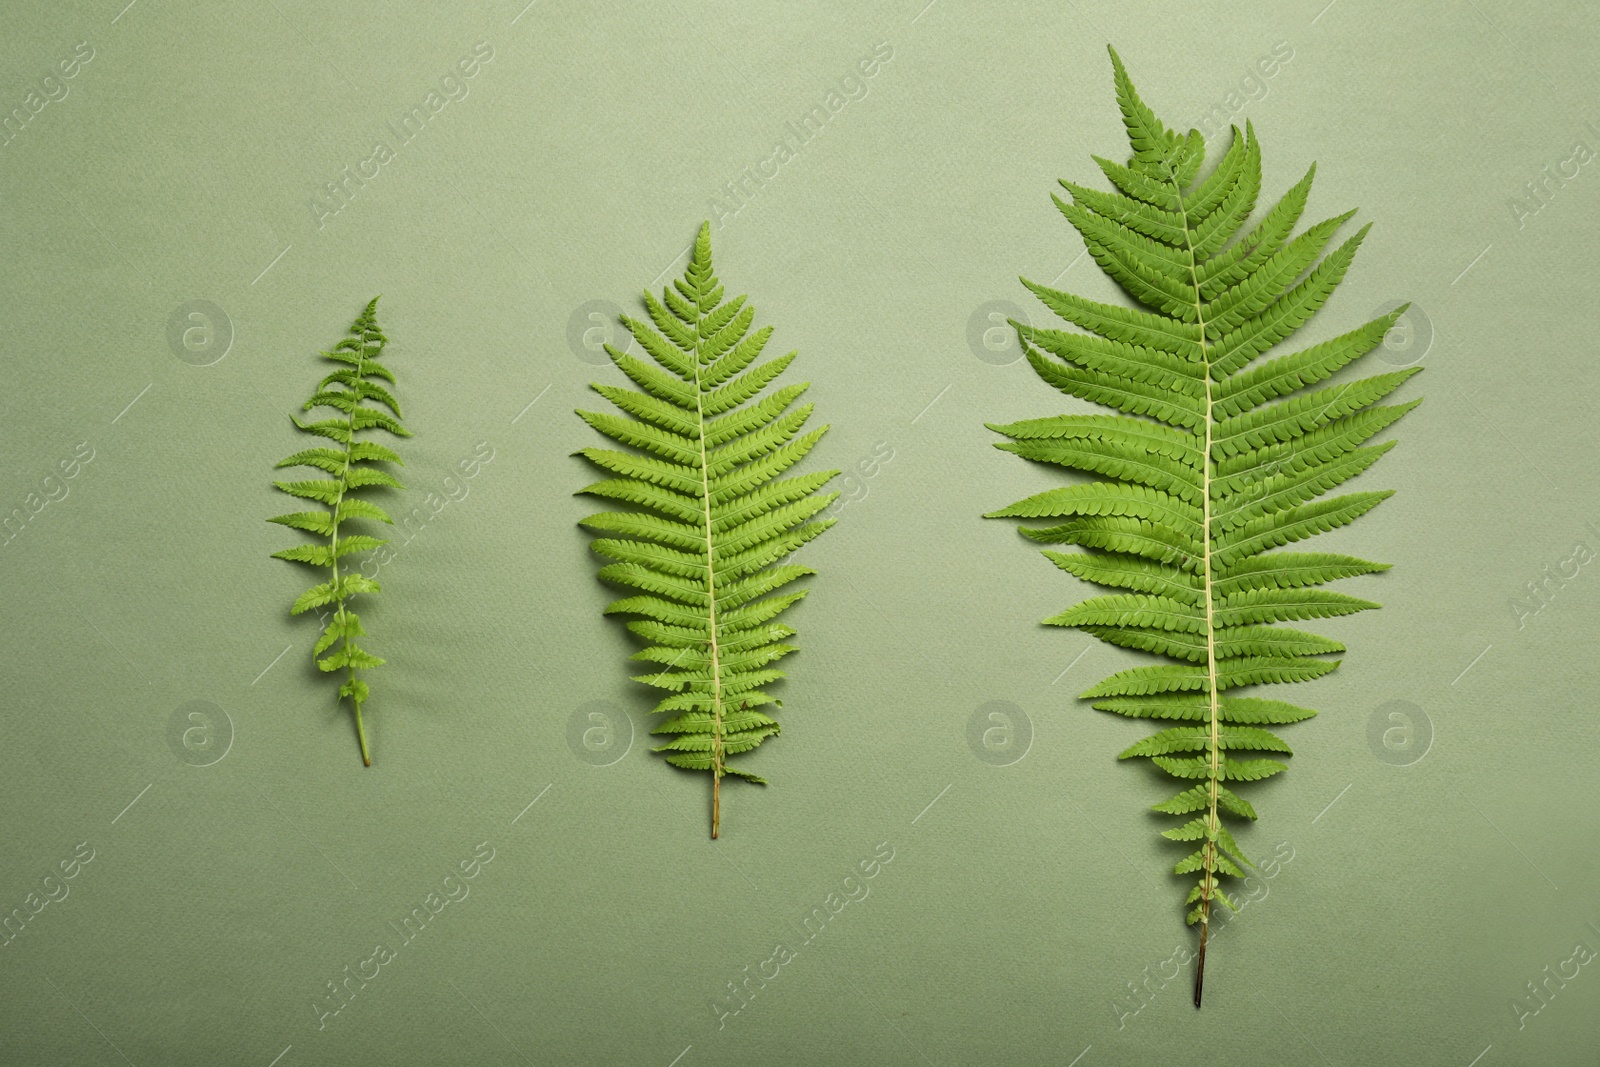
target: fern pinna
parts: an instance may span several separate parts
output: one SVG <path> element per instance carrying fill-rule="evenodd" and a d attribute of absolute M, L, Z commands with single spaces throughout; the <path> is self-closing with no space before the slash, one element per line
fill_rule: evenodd
<path fill-rule="evenodd" d="M 1285 771 L 1284 763 L 1253 753 L 1289 753 L 1289 745 L 1263 727 L 1297 722 L 1314 711 L 1234 691 L 1264 684 L 1308 681 L 1334 670 L 1342 644 L 1277 623 L 1347 614 L 1379 605 L 1318 587 L 1336 579 L 1386 570 L 1388 566 L 1341 554 L 1268 551 L 1352 522 L 1391 494 L 1366 490 L 1318 499 L 1373 464 L 1394 442 L 1364 445 L 1421 401 L 1375 407 L 1417 368 L 1311 389 L 1378 345 L 1405 308 L 1290 355 L 1259 359 L 1312 317 L 1344 275 L 1367 228 L 1317 260 L 1346 213 L 1291 236 L 1311 186 L 1311 171 L 1251 227 L 1260 181 L 1260 146 L 1248 124 L 1205 177 L 1203 137 L 1168 130 L 1141 101 L 1113 49 L 1115 90 L 1133 152 L 1127 165 L 1094 158 L 1117 192 L 1098 191 L 1063 181 L 1072 202 L 1055 201 L 1100 265 L 1141 308 L 1104 304 L 1022 280 L 1047 307 L 1085 333 L 1013 324 L 1029 362 L 1044 381 L 1069 395 L 1117 409 L 1123 415 L 1063 415 L 994 426 L 1003 450 L 1104 478 L 1042 492 L 992 514 L 1060 522 L 1021 531 L 1036 542 L 1078 545 L 1083 551 L 1043 553 L 1075 577 L 1125 592 L 1095 597 L 1045 621 L 1178 662 L 1122 670 L 1081 695 L 1098 709 L 1126 716 L 1178 722 L 1121 752 L 1121 758 L 1146 757 L 1186 787 L 1154 810 L 1186 819 L 1163 836 L 1199 846 L 1174 868 L 1197 879 L 1187 896 L 1188 922 L 1200 924 L 1194 1000 L 1199 1007 L 1213 901 L 1234 907 L 1220 881 L 1249 865 L 1222 817 L 1257 818 L 1254 808 L 1234 787 Z"/>
<path fill-rule="evenodd" d="M 607 345 L 612 361 L 642 392 L 596 383 L 592 387 L 625 414 L 577 412 L 590 426 L 632 450 L 582 449 L 577 453 L 614 475 L 579 491 L 636 505 L 641 509 L 591 514 L 581 524 L 608 535 L 592 541 L 593 550 L 612 561 L 598 571 L 602 578 L 640 591 L 610 604 L 605 612 L 639 616 L 626 625 L 649 644 L 631 658 L 656 665 L 635 680 L 671 691 L 654 710 L 673 716 L 653 731 L 674 738 L 657 749 L 672 765 L 712 775 L 711 838 L 720 832 L 720 779 L 728 774 L 765 785 L 764 780 L 728 762 L 779 732 L 779 724 L 760 708 L 781 705 L 762 688 L 785 674 L 772 664 L 795 649 L 785 642 L 795 631 L 772 620 L 806 595 L 805 591 L 777 592 L 813 569 L 779 562 L 834 523 L 812 519 L 839 495 L 818 492 L 838 471 L 822 471 L 774 481 L 811 451 L 828 427 L 801 432 L 814 406 L 795 403 L 809 385 L 792 384 L 755 399 L 794 360 L 795 352 L 755 365 L 773 329 L 769 326 L 750 333 L 755 311 L 742 295 L 727 301 L 712 266 L 708 223 L 699 230 L 686 273 L 656 298 L 643 294 L 651 325 L 624 315 L 621 321 L 653 365 Z"/>
<path fill-rule="evenodd" d="M 377 464 L 401 464 L 401 458 L 387 446 L 359 438 L 365 431 L 377 429 L 398 437 L 412 436 L 401 424 L 400 403 L 380 381 L 394 385 L 394 375 L 380 360 L 387 341 L 375 318 L 375 297 L 350 328 L 349 335 L 323 356 L 341 366 L 324 377 L 303 410 L 324 406 L 340 413 L 333 418 L 311 422 L 292 419 L 301 431 L 333 441 L 338 447 L 314 447 L 293 454 L 275 465 L 279 468 L 302 466 L 321 469 L 332 477 L 273 483 L 285 493 L 325 505 L 326 510 L 303 511 L 274 517 L 269 521 L 315 534 L 326 542 L 302 545 L 272 554 L 277 558 L 308 564 L 328 573 L 328 578 L 300 595 L 291 608 L 291 615 L 332 605 L 331 616 L 312 653 L 323 672 L 347 671 L 337 696 L 351 701 L 363 763 L 371 765 L 361 708 L 369 695 L 369 686 L 356 672 L 381 665 L 386 661 L 357 646 L 356 640 L 366 635 L 357 613 L 348 606 L 355 595 L 379 592 L 378 582 L 341 563 L 347 556 L 382 546 L 387 541 L 364 534 L 345 532 L 351 520 L 393 523 L 389 515 L 375 504 L 354 494 L 371 485 L 402 489 L 401 483 Z"/>

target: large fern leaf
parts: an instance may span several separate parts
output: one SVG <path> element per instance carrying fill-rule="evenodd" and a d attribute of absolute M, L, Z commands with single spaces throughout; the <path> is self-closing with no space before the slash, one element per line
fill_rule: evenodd
<path fill-rule="evenodd" d="M 610 604 L 605 612 L 637 616 L 627 627 L 648 644 L 632 657 L 651 666 L 635 679 L 670 692 L 655 709 L 671 716 L 653 731 L 674 738 L 657 749 L 671 765 L 712 774 L 711 838 L 720 832 L 720 778 L 731 775 L 764 784 L 764 780 L 729 763 L 730 757 L 753 749 L 781 728 L 765 709 L 781 706 L 764 688 L 785 674 L 773 665 L 792 650 L 793 630 L 774 619 L 806 595 L 786 588 L 813 569 L 777 563 L 832 525 L 833 519 L 813 519 L 839 495 L 819 491 L 839 471 L 822 471 L 776 480 L 809 453 L 828 427 L 802 432 L 813 405 L 796 403 L 808 384 L 786 385 L 761 398 L 761 393 L 794 360 L 795 352 L 757 364 L 773 329 L 751 330 L 755 311 L 743 295 L 727 301 L 712 268 L 709 224 L 701 226 L 686 274 L 656 297 L 643 295 L 650 323 L 624 316 L 621 321 L 654 365 L 606 346 L 617 367 L 643 391 L 593 384 L 622 414 L 578 411 L 588 425 L 625 446 L 624 450 L 585 448 L 578 452 L 610 476 L 579 491 L 636 507 L 590 515 L 581 524 L 603 535 L 592 542 L 594 551 L 610 560 L 598 574 L 634 593 Z"/>
<path fill-rule="evenodd" d="M 1184 785 L 1154 810 L 1184 820 L 1162 836 L 1194 846 L 1174 869 L 1194 878 L 1187 921 L 1201 924 L 1194 1000 L 1199 1007 L 1213 902 L 1234 906 L 1221 883 L 1250 865 L 1224 820 L 1257 818 L 1240 785 L 1282 772 L 1289 744 L 1265 728 L 1311 717 L 1311 710 L 1246 694 L 1251 686 L 1312 680 L 1335 669 L 1342 644 L 1278 624 L 1361 611 L 1377 604 L 1318 588 L 1336 579 L 1386 570 L 1387 565 L 1338 554 L 1271 551 L 1351 522 L 1390 494 L 1369 491 L 1324 495 L 1369 467 L 1395 442 L 1366 443 L 1421 401 L 1381 405 L 1417 368 L 1329 385 L 1323 382 L 1379 344 L 1404 307 L 1340 336 L 1282 356 L 1262 358 L 1314 315 L 1344 275 L 1367 228 L 1322 255 L 1347 213 L 1292 234 L 1310 193 L 1311 172 L 1251 226 L 1261 180 L 1261 149 L 1249 124 L 1206 175 L 1203 137 L 1167 129 L 1143 103 L 1113 49 L 1115 91 L 1133 152 L 1126 165 L 1095 157 L 1114 193 L 1062 182 L 1071 200 L 1054 199 L 1093 257 L 1139 306 L 1105 304 L 1022 280 L 1053 311 L 1079 331 L 1014 324 L 1027 358 L 1041 378 L 1064 393 L 1118 410 L 1120 415 L 1062 415 L 990 427 L 1011 439 L 996 446 L 1027 459 L 1097 475 L 1103 480 L 1051 489 L 990 514 L 1048 521 L 1021 531 L 1039 542 L 1080 546 L 1081 552 L 1044 551 L 1058 568 L 1117 592 L 1080 603 L 1045 622 L 1081 629 L 1109 643 L 1176 661 L 1120 671 L 1081 695 L 1102 711 L 1174 723 L 1123 751 L 1120 758 L 1146 758 Z"/>
<path fill-rule="evenodd" d="M 401 464 L 401 458 L 388 447 L 363 438 L 368 430 L 381 430 L 392 436 L 412 436 L 401 424 L 401 407 L 391 391 L 395 378 L 381 360 L 387 340 L 376 320 L 374 297 L 351 327 L 347 337 L 321 355 L 339 366 L 322 379 L 304 411 L 326 406 L 337 414 L 321 421 L 293 420 L 299 430 L 334 443 L 300 451 L 279 462 L 276 467 L 311 467 L 330 476 L 274 483 L 278 490 L 321 506 L 267 520 L 316 535 L 319 541 L 274 553 L 274 557 L 310 565 L 328 576 L 300 596 L 291 608 L 291 615 L 319 608 L 328 620 L 312 654 L 323 672 L 347 671 L 337 695 L 352 704 L 363 764 L 371 764 L 361 707 L 370 695 L 369 685 L 356 673 L 386 663 L 356 644 L 365 633 L 358 614 L 348 606 L 356 595 L 379 593 L 379 583 L 356 571 L 348 557 L 387 544 L 386 540 L 345 530 L 348 522 L 393 522 L 385 510 L 355 494 L 369 486 L 404 487 L 380 464 Z"/>

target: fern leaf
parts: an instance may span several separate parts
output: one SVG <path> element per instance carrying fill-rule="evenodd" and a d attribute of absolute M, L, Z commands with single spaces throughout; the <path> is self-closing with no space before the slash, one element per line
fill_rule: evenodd
<path fill-rule="evenodd" d="M 592 515 L 582 520 L 581 524 L 591 529 L 623 534 L 633 538 L 652 541 L 675 548 L 692 551 L 702 547 L 704 540 L 704 522 L 698 527 L 689 524 L 670 521 L 642 512 L 611 512 Z"/>
<path fill-rule="evenodd" d="M 625 412 L 662 430 L 682 436 L 692 436 L 697 428 L 683 410 L 675 405 L 652 396 L 618 387 L 593 384 L 592 388 Z"/>
<path fill-rule="evenodd" d="M 351 467 L 344 473 L 344 483 L 346 491 L 353 488 L 372 485 L 380 485 L 398 489 L 405 488 L 399 481 L 387 472 L 373 468 L 355 467 L 353 461 Z"/>
<path fill-rule="evenodd" d="M 821 437 L 825 429 L 818 429 L 810 432 L 773 451 L 763 458 L 733 472 L 711 479 L 709 486 L 711 502 L 715 505 L 721 505 L 747 493 L 787 470 L 805 456 Z"/>
<path fill-rule="evenodd" d="M 595 429 L 620 442 L 651 453 L 676 465 L 690 465 L 698 454 L 698 441 L 657 427 L 641 420 L 629 419 L 603 414 L 578 411 L 579 415 Z"/>
<path fill-rule="evenodd" d="M 276 464 L 276 468 L 295 466 L 313 466 L 335 475 L 340 473 L 346 461 L 346 457 L 343 451 L 324 447 L 318 447 L 297 452 Z"/>
<path fill-rule="evenodd" d="M 1394 445 L 1392 441 L 1379 446 L 1358 449 L 1340 459 L 1332 461 L 1299 463 L 1264 485 L 1242 485 L 1221 480 L 1217 483 L 1217 505 L 1212 528 L 1222 530 L 1231 529 L 1284 508 L 1305 502 L 1363 472 Z"/>
<path fill-rule="evenodd" d="M 1392 495 L 1392 491 L 1353 493 L 1323 501 L 1316 501 L 1269 514 L 1215 537 L 1215 561 L 1224 571 L 1234 563 L 1268 549 L 1301 540 L 1347 524 L 1364 514 Z"/>
<path fill-rule="evenodd" d="M 1226 575 L 1213 583 L 1213 592 L 1222 595 L 1267 588 L 1300 588 L 1322 584 L 1344 578 L 1389 570 L 1389 564 L 1374 563 L 1348 556 L 1324 553 L 1287 553 L 1277 552 L 1240 561 L 1229 568 Z"/>
<path fill-rule="evenodd" d="M 1198 573 L 1200 569 L 1199 546 L 1194 539 L 1181 536 L 1177 531 L 1135 518 L 1112 517 L 1108 518 L 1088 518 L 1046 529 L 1021 528 L 1021 532 L 1032 539 L 1047 543 L 1064 543 L 1134 555 L 1176 568 Z"/>
<path fill-rule="evenodd" d="M 1061 553 L 1044 549 L 1044 555 L 1062 569 L 1079 577 L 1105 586 L 1132 589 L 1140 592 L 1158 594 L 1196 608 L 1202 607 L 1201 584 L 1192 574 L 1158 565 L 1137 557 L 1110 552 L 1082 553 Z"/>
<path fill-rule="evenodd" d="M 379 593 L 379 583 L 356 571 L 347 559 L 387 544 L 385 540 L 345 529 L 352 519 L 392 523 L 390 516 L 378 505 L 355 494 L 366 487 L 404 488 L 394 476 L 373 463 L 402 463 L 392 448 L 358 437 L 366 430 L 381 429 L 399 438 L 411 435 L 400 423 L 401 404 L 389 390 L 368 380 L 375 377 L 394 384 L 394 373 L 378 361 L 388 340 L 377 323 L 375 297 L 353 323 L 346 338 L 321 355 L 340 366 L 321 380 L 304 409 L 322 406 L 341 412 L 344 417 L 314 422 L 292 420 L 301 431 L 336 442 L 340 448 L 320 446 L 297 452 L 278 463 L 276 467 L 311 466 L 328 473 L 328 478 L 273 483 L 283 493 L 324 504 L 327 510 L 296 512 L 267 520 L 315 535 L 323 540 L 272 553 L 273 557 L 312 565 L 327 572 L 327 579 L 301 594 L 291 607 L 291 616 L 332 605 L 334 610 L 313 649 L 313 658 L 323 672 L 347 671 L 337 697 L 351 703 L 363 764 L 371 764 L 362 711 L 371 689 L 356 673 L 382 665 L 385 660 L 358 647 L 355 640 L 366 633 L 350 604 L 355 595 Z M 372 401 L 385 406 L 387 413 L 372 406 Z"/>
<path fill-rule="evenodd" d="M 342 444 L 348 444 L 350 440 L 350 427 L 347 421 L 335 419 L 312 422 L 304 422 L 292 417 L 294 424 L 303 431 L 333 440 Z"/>
<path fill-rule="evenodd" d="M 1184 902 L 1201 933 L 1194 1002 L 1199 1006 L 1213 903 L 1234 907 L 1222 884 L 1250 866 L 1223 818 L 1257 819 L 1256 810 L 1233 787 L 1280 774 L 1288 765 L 1247 752 L 1291 753 L 1288 743 L 1263 727 L 1303 722 L 1315 711 L 1255 695 L 1260 686 L 1311 681 L 1337 668 L 1344 644 L 1281 623 L 1351 614 L 1379 605 L 1317 586 L 1386 569 L 1388 565 L 1332 553 L 1272 551 L 1355 521 L 1391 494 L 1380 489 L 1325 495 L 1364 476 L 1395 442 L 1367 443 L 1420 401 L 1382 406 L 1418 369 L 1329 382 L 1380 344 L 1404 306 L 1344 334 L 1283 355 L 1267 355 L 1308 322 L 1336 290 L 1369 229 L 1365 227 L 1332 246 L 1353 211 L 1295 230 L 1308 200 L 1315 167 L 1251 224 L 1262 185 L 1262 150 L 1253 128 L 1233 129 L 1231 144 L 1206 175 L 1202 135 L 1169 130 L 1140 98 L 1114 49 L 1112 81 L 1132 152 L 1126 163 L 1094 157 L 1112 192 L 1061 182 L 1071 200 L 1053 199 L 1097 263 L 1131 300 L 1132 307 L 1096 302 L 1022 279 L 1024 284 L 1074 331 L 1013 322 L 1019 343 L 1038 376 L 1054 389 L 1121 414 L 1065 414 L 996 425 L 999 448 L 1028 460 L 1087 473 L 1098 480 L 1045 489 L 987 516 L 1063 520 L 1053 526 L 1019 528 L 1035 542 L 1078 545 L 1079 551 L 1043 553 L 1060 570 L 1115 591 L 1086 599 L 1045 620 L 1161 660 L 1119 671 L 1081 694 L 1102 712 L 1172 723 L 1122 751 L 1121 759 L 1142 758 L 1190 784 L 1154 809 L 1186 820 L 1163 836 L 1197 845 L 1174 868 L 1194 881 Z"/>
<path fill-rule="evenodd" d="M 1342 419 L 1287 443 L 1269 446 L 1217 461 L 1216 470 L 1222 481 L 1241 477 L 1252 479 L 1272 473 L 1299 462 L 1328 462 L 1353 450 L 1415 407 L 1419 400 L 1402 405 L 1376 407 Z"/>
<path fill-rule="evenodd" d="M 584 448 L 574 454 L 583 456 L 598 466 L 623 476 L 640 480 L 688 495 L 700 490 L 700 483 L 694 478 L 694 469 L 686 465 L 618 451 Z"/>
<path fill-rule="evenodd" d="M 1157 490 L 1135 485 L 1097 482 L 1051 490 L 1037 494 L 998 511 L 988 513 L 988 517 L 1021 517 L 1030 518 L 1076 516 L 1129 516 L 1157 523 L 1195 538 L 1200 534 L 1201 509 Z"/>
<path fill-rule="evenodd" d="M 698 502 L 692 497 L 633 478 L 618 478 L 604 480 L 586 487 L 578 492 L 619 500 L 654 509 L 666 517 L 685 522 L 693 522 L 700 517 Z"/>
<path fill-rule="evenodd" d="M 1327 378 L 1348 363 L 1375 348 L 1409 305 L 1403 305 L 1394 311 L 1334 339 L 1270 361 L 1233 376 L 1218 384 L 1214 392 L 1214 410 L 1223 417 L 1240 413 L 1264 402 Z"/>
<path fill-rule="evenodd" d="M 342 482 L 337 478 L 330 479 L 316 479 L 291 482 L 274 482 L 274 486 L 284 492 L 300 498 L 313 500 L 328 504 L 335 504 L 342 494 Z"/>
<path fill-rule="evenodd" d="M 267 521 L 326 536 L 332 534 L 334 519 L 327 512 L 298 512 L 272 518 Z"/>
<path fill-rule="evenodd" d="M 352 518 L 363 518 L 390 524 L 394 523 L 392 518 L 381 508 L 367 500 L 355 497 L 346 496 L 338 504 L 334 511 L 333 522 L 340 524 Z"/>
<path fill-rule="evenodd" d="M 1069 395 L 1114 407 L 1131 415 L 1145 415 L 1177 428 L 1194 430 L 1200 425 L 1202 418 L 1201 397 L 1162 388 L 1157 385 L 1118 375 L 1049 361 L 1024 341 L 1024 354 L 1040 377 Z"/>
<path fill-rule="evenodd" d="M 327 567 L 333 558 L 329 547 L 325 545 L 301 545 L 293 548 L 273 553 L 271 557 L 293 561 L 309 563 L 319 567 Z"/>
<path fill-rule="evenodd" d="M 1193 603 L 1157 596 L 1118 595 L 1094 598 L 1080 603 L 1060 614 L 1044 621 L 1048 624 L 1062 626 L 1115 625 L 1128 625 L 1191 633 L 1205 633 L 1206 624 L 1204 611 Z"/>
<path fill-rule="evenodd" d="M 655 711 L 673 714 L 653 731 L 673 738 L 655 749 L 674 767 L 711 773 L 712 782 L 711 838 L 720 835 L 720 779 L 730 775 L 765 784 L 729 761 L 779 733 L 778 721 L 754 708 L 776 702 L 764 689 L 785 674 L 771 665 L 795 650 L 784 641 L 795 631 L 771 621 L 806 595 L 780 591 L 813 569 L 779 562 L 833 524 L 816 516 L 838 496 L 820 491 L 839 471 L 821 471 L 775 481 L 814 447 L 828 427 L 805 430 L 813 405 L 796 403 L 808 386 L 794 383 L 760 395 L 793 362 L 795 352 L 758 364 L 772 327 L 753 330 L 755 310 L 742 295 L 727 300 L 712 268 L 709 223 L 701 226 L 687 270 L 657 297 L 645 293 L 646 318 L 620 319 L 651 363 L 608 348 L 613 361 L 644 393 L 606 385 L 592 387 L 622 413 L 576 412 L 591 427 L 632 451 L 584 448 L 577 453 L 613 475 L 580 491 L 632 505 L 640 510 L 603 512 L 583 518 L 580 524 L 602 534 L 590 546 L 612 562 L 600 568 L 599 577 L 639 591 L 607 605 L 605 613 L 636 616 L 627 627 L 650 644 L 632 657 L 660 667 L 635 679 L 668 692 Z"/>
<path fill-rule="evenodd" d="M 1203 300 L 1209 300 L 1247 276 L 1279 250 L 1303 212 L 1315 171 L 1314 163 L 1304 177 L 1281 198 L 1247 237 L 1225 248 L 1219 253 L 1195 265 L 1195 275 L 1200 284 L 1200 295 Z"/>

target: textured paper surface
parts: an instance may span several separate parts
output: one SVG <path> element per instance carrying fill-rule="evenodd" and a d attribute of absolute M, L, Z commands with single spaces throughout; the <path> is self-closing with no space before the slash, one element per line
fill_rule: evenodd
<path fill-rule="evenodd" d="M 1576 1064 L 1593 1060 L 1596 928 L 1597 455 L 1593 347 L 1599 41 L 1580 7 L 1214 4 L 1178 14 L 1159 4 L 606 5 L 475 3 L 425 14 L 375 5 L 113 3 L 13 11 L 0 41 L 0 114 L 15 108 L 0 155 L 4 402 L 5 625 L 0 912 L 14 915 L 0 958 L 0 1062 L 21 1064 L 926 1063 Z M 1392 572 L 1339 586 L 1386 607 L 1319 627 L 1351 647 L 1338 673 L 1286 695 L 1323 712 L 1291 729 L 1292 770 L 1253 792 L 1263 817 L 1243 845 L 1288 858 L 1211 946 L 1205 1010 L 1189 1006 L 1188 932 L 1151 805 L 1163 787 L 1113 759 L 1144 727 L 1090 711 L 1073 694 L 1136 658 L 1036 623 L 1088 594 L 1013 532 L 978 515 L 1041 488 L 1041 472 L 993 449 L 983 424 L 1085 408 L 1040 384 L 993 325 L 1019 310 L 1043 319 L 1017 275 L 1106 299 L 1114 292 L 1048 199 L 1055 179 L 1092 180 L 1091 154 L 1124 155 L 1105 43 L 1116 43 L 1145 99 L 1173 124 L 1255 123 L 1273 198 L 1319 162 L 1308 221 L 1356 207 L 1375 229 L 1306 341 L 1332 336 L 1408 299 L 1410 332 L 1367 360 L 1428 367 L 1401 395 L 1429 398 L 1394 431 L 1401 443 L 1358 487 L 1400 490 L 1370 517 L 1316 546 L 1394 563 Z M 804 552 L 816 568 L 784 690 L 783 735 L 750 758 L 771 789 L 728 783 L 720 842 L 705 840 L 708 786 L 644 753 L 651 695 L 621 665 L 635 645 L 604 607 L 573 492 L 592 477 L 569 452 L 597 440 L 571 412 L 608 373 L 592 346 L 646 283 L 671 277 L 705 217 L 724 272 L 754 297 L 779 353 L 798 347 L 827 436 L 814 458 L 851 472 L 837 529 Z M 376 654 L 369 771 L 308 657 L 316 626 L 286 615 L 303 577 L 278 561 L 270 464 L 299 443 L 287 420 L 325 348 L 378 292 L 406 402 L 413 537 L 379 568 L 385 590 L 364 615 Z"/>

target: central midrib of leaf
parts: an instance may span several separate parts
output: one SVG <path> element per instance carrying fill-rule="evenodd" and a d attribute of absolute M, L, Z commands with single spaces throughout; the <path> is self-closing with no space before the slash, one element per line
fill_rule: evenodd
<path fill-rule="evenodd" d="M 703 333 L 704 313 L 700 305 L 701 291 L 697 285 L 694 362 L 694 377 L 699 457 L 698 461 L 702 484 L 702 509 L 706 549 L 706 589 L 708 608 L 708 635 L 711 678 L 712 754 L 712 771 L 715 783 L 723 775 L 723 741 L 721 684 L 717 630 L 717 616 L 712 511 L 706 438 L 706 421 L 704 411 L 704 391 L 701 377 L 705 339 Z"/>
<path fill-rule="evenodd" d="M 339 648 L 346 649 L 350 643 L 345 608 L 345 598 L 339 586 L 338 542 L 339 536 L 339 513 L 343 497 L 348 489 L 348 478 L 351 466 L 355 432 L 354 413 L 359 403 L 359 390 L 351 390 L 351 409 L 346 414 L 346 439 L 344 443 L 344 463 L 339 478 L 339 488 L 333 504 L 330 541 L 331 587 L 337 598 L 338 607 L 336 617 L 340 620 L 342 632 Z M 362 337 L 352 378 L 358 382 L 363 381 L 366 350 L 365 337 Z M 347 663 L 349 682 L 354 683 L 356 677 L 354 663 Z M 356 701 L 358 713 L 360 701 Z"/>
<path fill-rule="evenodd" d="M 1218 810 L 1220 773 L 1220 716 L 1213 595 L 1211 509 L 1210 485 L 1213 473 L 1212 446 L 1212 378 L 1208 350 L 1204 312 L 1191 229 L 1187 217 L 1187 203 L 1174 175 L 1169 175 L 1169 183 L 1176 198 L 1182 221 L 1197 322 L 1205 391 L 1201 479 L 1203 592 L 1205 607 L 1208 709 L 1208 762 L 1207 833 L 1202 856 L 1203 873 L 1201 899 L 1202 947 L 1209 918 L 1211 898 L 1217 886 L 1215 875 L 1216 840 L 1220 827 Z"/>

